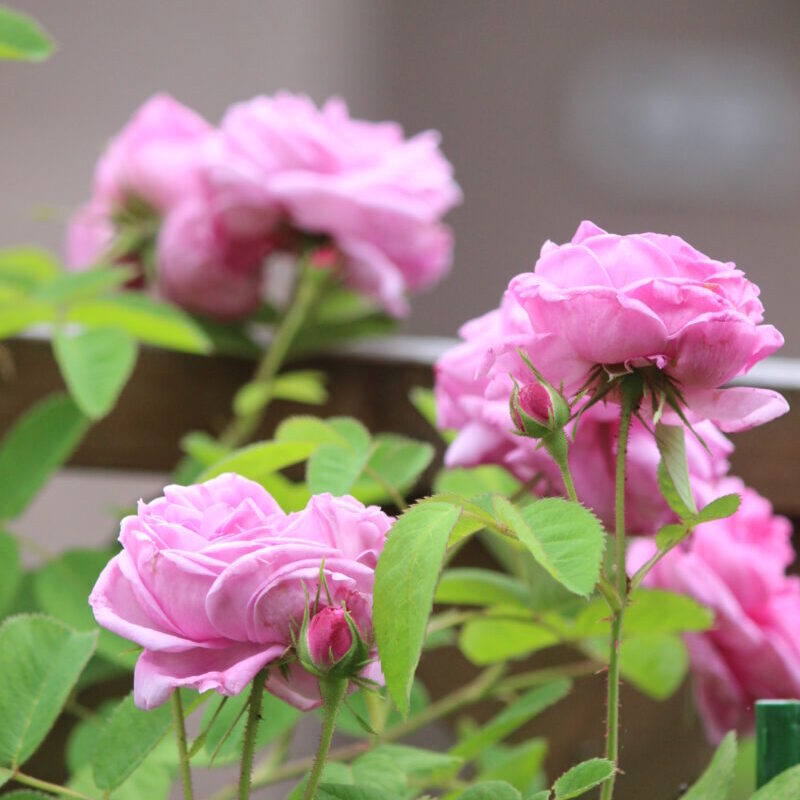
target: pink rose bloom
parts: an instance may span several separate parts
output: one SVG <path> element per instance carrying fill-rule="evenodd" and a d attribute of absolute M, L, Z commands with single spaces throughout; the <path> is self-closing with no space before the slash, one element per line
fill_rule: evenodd
<path fill-rule="evenodd" d="M 550 382 L 572 393 L 585 383 L 595 368 L 603 364 L 617 370 L 654 366 L 681 392 L 694 419 L 709 418 L 724 431 L 740 430 L 767 422 L 789 410 L 785 400 L 774 391 L 742 387 L 721 390 L 723 385 L 781 347 L 784 338 L 773 326 L 763 324 L 763 307 L 758 298 L 759 290 L 731 263 L 716 262 L 677 237 L 650 233 L 621 236 L 607 233 L 590 222 L 582 222 L 570 244 L 545 243 L 533 272 L 519 275 L 510 282 L 509 290 L 528 316 L 537 340 L 532 352 L 535 366 Z"/>
<path fill-rule="evenodd" d="M 400 127 L 393 123 L 371 123 L 351 119 L 343 101 L 334 97 L 319 110 L 308 97 L 279 93 L 274 97 L 261 97 L 232 106 L 225 116 L 209 170 L 216 205 L 232 231 L 245 235 L 272 235 L 288 249 L 297 249 L 297 240 L 287 231 L 326 238 L 336 247 L 344 281 L 381 303 L 391 313 L 399 315 L 407 311 L 405 294 L 432 286 L 448 271 L 452 256 L 452 234 L 440 220 L 461 198 L 460 191 L 452 177 L 452 168 L 440 151 L 438 134 L 428 131 L 406 140 Z"/>
<path fill-rule="evenodd" d="M 445 465 L 467 467 L 490 463 L 502 465 L 523 482 L 533 481 L 532 491 L 541 496 L 563 496 L 566 491 L 557 465 L 537 440 L 517 436 L 508 407 L 513 384 L 512 374 L 522 386 L 533 378 L 515 351 L 523 346 L 535 363 L 538 341 L 527 316 L 513 294 L 506 292 L 499 308 L 465 324 L 460 331 L 463 342 L 443 355 L 435 365 L 435 394 L 438 426 L 456 429 L 457 435 L 445 454 Z M 598 404 L 584 413 L 576 429 L 568 425 L 569 461 L 579 499 L 594 510 L 608 526 L 613 525 L 616 436 L 620 419 L 615 406 Z M 641 422 L 634 418 L 630 435 L 626 489 L 626 522 L 630 532 L 648 534 L 677 519 L 658 491 L 657 474 L 659 455 L 653 436 Z M 718 480 L 726 474 L 732 445 L 709 421 L 702 421 L 695 426 L 710 448 L 707 452 L 692 435 L 685 438 L 690 472 L 699 503 L 707 500 Z"/>
<path fill-rule="evenodd" d="M 665 556 L 646 578 L 644 585 L 686 594 L 715 612 L 713 628 L 701 633 L 687 634 L 697 704 L 710 741 L 719 742 L 728 730 L 751 733 L 754 722 L 754 704 L 757 699 L 800 698 L 800 578 L 786 576 L 786 569 L 795 558 L 791 545 L 791 525 L 786 518 L 774 515 L 768 501 L 733 478 L 719 487 L 718 494 L 740 491 L 743 505 L 733 517 L 700 525 L 686 543 Z M 636 540 L 628 553 L 628 567 L 631 574 L 656 551 L 653 540 Z"/>
<path fill-rule="evenodd" d="M 322 568 L 328 591 L 319 592 L 324 606 L 330 593 L 331 605 L 368 609 L 370 618 L 374 568 L 392 520 L 376 508 L 367 508 L 351 498 L 314 497 L 305 510 L 287 517 L 262 487 L 237 475 L 227 474 L 193 487 L 168 486 L 163 497 L 139 506 L 137 515 L 123 519 L 120 538 L 124 550 L 109 561 L 88 600 L 100 625 L 143 646 L 134 674 L 134 699 L 139 708 L 148 709 L 164 703 L 177 686 L 190 686 L 201 692 L 213 689 L 228 696 L 241 692 L 263 667 L 275 663 L 266 688 L 302 709 L 320 704 L 317 680 L 292 660 L 293 635 L 299 632 L 308 598 L 315 598 Z M 380 679 L 379 665 L 370 663 L 367 678 Z M 288 679 L 282 675 L 275 662 L 289 660 Z"/>
<path fill-rule="evenodd" d="M 66 264 L 79 270 L 99 263 L 121 239 L 130 249 L 118 260 L 139 267 L 140 285 L 152 278 L 160 295 L 191 311 L 222 319 L 239 318 L 252 312 L 261 303 L 261 275 L 263 262 L 272 247 L 266 238 L 232 237 L 209 203 L 204 167 L 215 129 L 194 112 L 165 95 L 156 95 L 145 103 L 109 145 L 96 168 L 92 200 L 77 212 L 67 231 Z"/>

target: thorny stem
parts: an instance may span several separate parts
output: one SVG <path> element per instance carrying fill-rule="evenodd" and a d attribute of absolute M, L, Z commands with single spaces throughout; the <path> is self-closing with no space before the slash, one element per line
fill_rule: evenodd
<path fill-rule="evenodd" d="M 258 724 L 260 720 L 261 705 L 267 674 L 267 669 L 261 669 L 253 681 L 248 704 L 248 713 L 243 743 L 238 794 L 240 800 L 249 800 L 252 776 L 252 770 Z"/>
<path fill-rule="evenodd" d="M 177 745 L 183 793 L 184 800 L 193 800 L 193 794 L 190 765 L 188 754 L 183 708 L 179 690 L 172 692 L 171 701 L 175 734 Z"/>
<path fill-rule="evenodd" d="M 631 420 L 636 399 L 631 388 L 622 385 L 622 406 L 617 446 L 615 489 L 616 586 L 616 591 L 621 603 L 618 610 L 614 610 L 612 618 L 608 676 L 606 747 L 606 757 L 616 765 L 618 761 L 619 749 L 619 699 L 620 677 L 620 647 L 623 621 L 628 595 L 625 556 L 625 481 L 627 449 Z M 612 800 L 616 772 L 602 785 L 601 800 Z"/>

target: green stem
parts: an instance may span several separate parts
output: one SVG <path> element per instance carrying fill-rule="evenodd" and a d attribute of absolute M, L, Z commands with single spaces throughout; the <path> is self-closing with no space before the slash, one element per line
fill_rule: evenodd
<path fill-rule="evenodd" d="M 179 690 L 175 690 L 172 694 L 171 699 L 174 726 L 177 745 L 184 800 L 193 800 L 193 793 L 189 758 L 188 756 L 187 739 L 185 729 L 183 708 Z"/>
<path fill-rule="evenodd" d="M 30 787 L 43 790 L 53 794 L 71 798 L 75 798 L 75 800 L 95 800 L 89 796 L 69 788 L 33 777 L 17 771 L 15 771 L 10 775 L 9 779 Z"/>
<path fill-rule="evenodd" d="M 626 553 L 625 532 L 625 483 L 627 450 L 630 427 L 635 399 L 634 395 L 623 383 L 622 392 L 622 408 L 618 435 L 615 483 L 616 590 L 621 602 L 620 608 L 613 613 L 612 620 L 609 659 L 607 709 L 606 757 L 617 765 L 619 750 L 619 699 L 620 677 L 620 648 L 623 620 L 628 594 L 625 557 Z M 602 785 L 601 800 L 612 800 L 614 787 L 615 773 Z"/>
<path fill-rule="evenodd" d="M 260 719 L 261 705 L 268 670 L 262 668 L 253 681 L 248 704 L 248 713 L 243 744 L 238 795 L 239 800 L 249 800 L 251 787 L 253 762 L 258 724 Z"/>
<path fill-rule="evenodd" d="M 323 701 L 323 722 L 319 745 L 312 769 L 303 796 L 303 800 L 313 800 L 325 766 L 333 735 L 339 710 L 346 693 L 348 685 L 348 679 L 330 678 L 319 680 L 320 691 Z"/>
<path fill-rule="evenodd" d="M 322 283 L 309 264 L 311 251 L 300 258 L 298 265 L 298 276 L 294 294 L 287 310 L 277 328 L 268 348 L 251 379 L 252 383 L 268 383 L 276 377 L 289 352 L 291 347 L 307 316 L 317 301 Z M 247 414 L 235 416 L 219 437 L 220 443 L 232 448 L 237 447 L 248 441 L 259 427 L 269 403 L 269 398 L 261 407 Z"/>
<path fill-rule="evenodd" d="M 559 429 L 551 433 L 543 439 L 545 448 L 558 465 L 567 493 L 569 499 L 574 502 L 578 502 L 578 497 L 575 488 L 570 469 L 568 459 L 568 442 L 563 430 Z"/>

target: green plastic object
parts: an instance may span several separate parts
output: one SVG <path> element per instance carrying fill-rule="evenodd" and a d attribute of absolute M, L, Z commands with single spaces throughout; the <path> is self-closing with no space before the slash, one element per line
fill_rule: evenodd
<path fill-rule="evenodd" d="M 756 774 L 757 786 L 761 787 L 781 772 L 800 763 L 800 700 L 761 700 L 756 702 Z"/>

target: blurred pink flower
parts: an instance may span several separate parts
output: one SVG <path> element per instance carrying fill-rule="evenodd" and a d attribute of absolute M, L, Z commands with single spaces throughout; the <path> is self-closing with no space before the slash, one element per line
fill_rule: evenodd
<path fill-rule="evenodd" d="M 77 269 L 88 268 L 108 258 L 138 267 L 142 283 L 152 279 L 160 295 L 192 311 L 219 318 L 237 318 L 252 312 L 260 303 L 261 268 L 271 245 L 267 239 L 232 238 L 208 202 L 203 168 L 214 129 L 194 112 L 165 95 L 156 95 L 144 104 L 109 145 L 96 168 L 92 199 L 76 213 L 67 231 L 66 264 Z"/>
<path fill-rule="evenodd" d="M 157 241 L 156 258 L 160 294 L 188 310 L 222 319 L 234 319 L 246 316 L 257 309 L 262 299 L 263 264 L 271 249 L 269 241 L 264 238 L 236 238 L 228 235 L 221 221 L 214 216 L 207 201 L 189 199 L 168 213 L 163 223 Z"/>
<path fill-rule="evenodd" d="M 648 575 L 644 585 L 686 594 L 714 611 L 714 627 L 702 633 L 687 634 L 697 704 L 710 741 L 717 743 L 731 728 L 743 733 L 752 732 L 755 700 L 765 698 L 800 698 L 800 578 L 786 576 L 786 569 L 795 558 L 791 543 L 791 525 L 786 518 L 774 515 L 769 502 L 734 478 L 720 484 L 716 495 L 737 491 L 742 495 L 742 506 L 732 518 L 701 524 L 686 542 L 664 557 Z M 632 543 L 628 556 L 628 569 L 631 574 L 655 552 L 654 541 L 639 539 Z"/>
<path fill-rule="evenodd" d="M 120 539 L 124 549 L 109 562 L 88 599 L 99 624 L 143 646 L 134 675 L 134 702 L 146 710 L 164 703 L 176 687 L 185 686 L 232 695 L 241 692 L 262 668 L 283 659 L 291 660 L 293 638 L 299 631 L 309 599 L 315 597 L 322 574 L 328 589 L 320 592 L 320 602 L 357 607 L 370 619 L 374 568 L 392 520 L 375 507 L 365 507 L 351 498 L 322 495 L 312 498 L 305 510 L 287 517 L 262 487 L 235 474 L 227 474 L 193 487 L 168 486 L 161 498 L 139 505 L 138 514 L 123 520 Z M 269 673 L 266 688 L 300 708 L 312 708 L 321 702 L 316 680 L 292 661 L 286 678 L 277 667 Z M 379 664 L 371 663 L 364 672 L 370 677 L 380 676 Z"/>
<path fill-rule="evenodd" d="M 273 97 L 261 97 L 232 106 L 225 116 L 210 159 L 209 176 L 215 204 L 233 233 L 248 236 L 269 235 L 289 249 L 298 247 L 296 234 L 326 238 L 336 247 L 345 282 L 380 302 L 391 313 L 401 315 L 407 311 L 405 293 L 429 287 L 441 279 L 449 268 L 452 255 L 452 235 L 440 220 L 461 198 L 449 164 L 440 151 L 438 134 L 429 131 L 406 140 L 400 127 L 393 123 L 372 123 L 351 119 L 343 101 L 334 97 L 319 110 L 308 97 L 282 92 Z"/>

